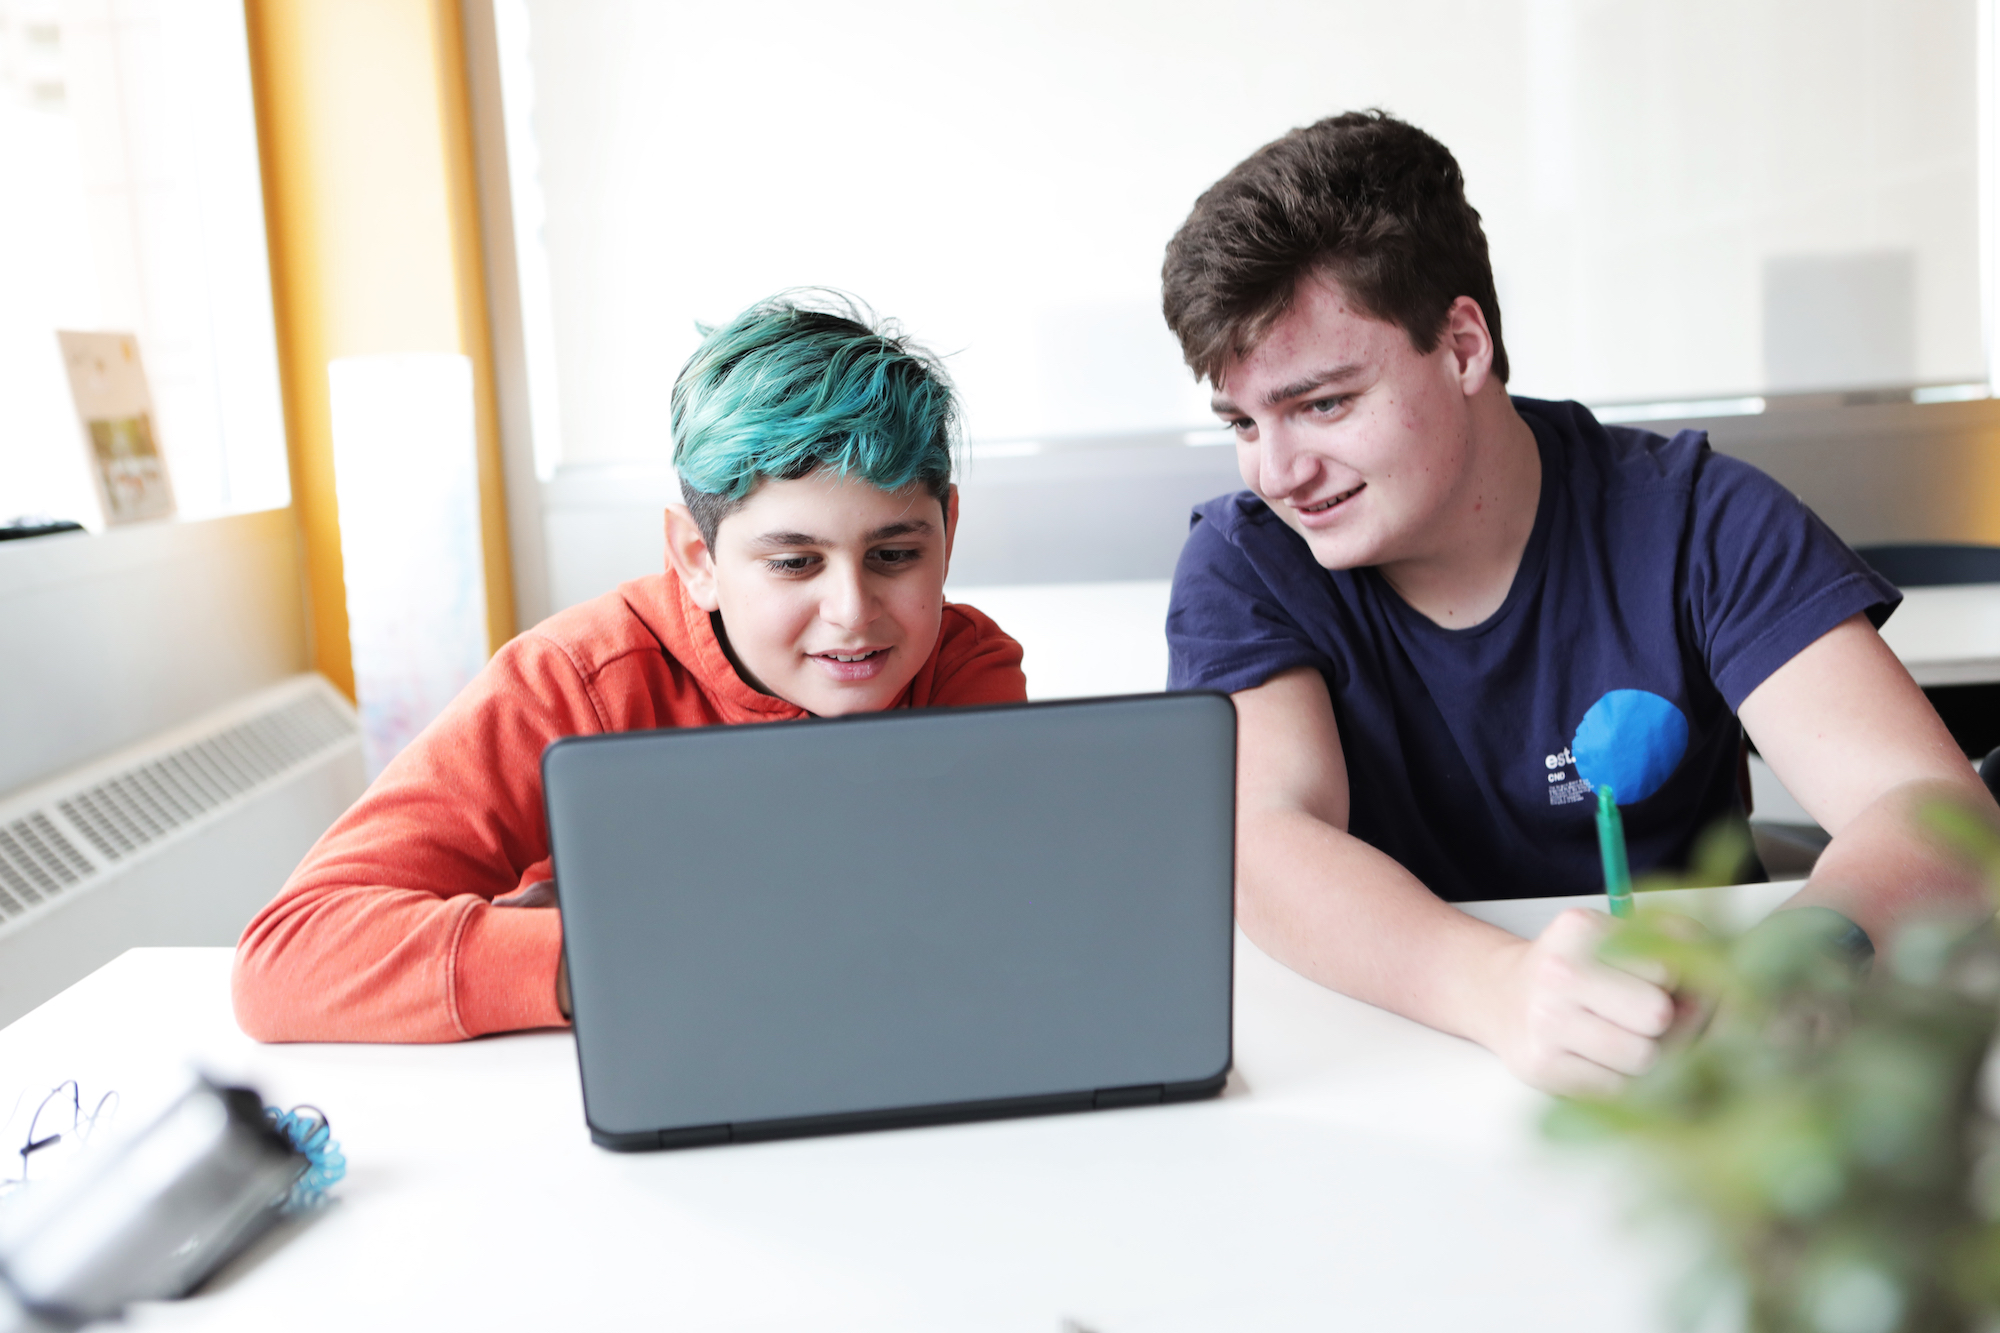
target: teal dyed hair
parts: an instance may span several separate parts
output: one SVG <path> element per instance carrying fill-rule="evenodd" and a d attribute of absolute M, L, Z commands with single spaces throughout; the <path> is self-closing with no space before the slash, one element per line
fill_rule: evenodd
<path fill-rule="evenodd" d="M 781 294 L 758 303 L 721 327 L 703 330 L 703 342 L 683 368 L 672 391 L 670 427 L 683 494 L 711 548 L 720 523 L 766 478 L 796 479 L 826 468 L 892 492 L 918 482 L 942 502 L 947 500 L 959 419 L 956 395 L 940 363 L 854 299 L 832 291 L 808 290 Z"/>

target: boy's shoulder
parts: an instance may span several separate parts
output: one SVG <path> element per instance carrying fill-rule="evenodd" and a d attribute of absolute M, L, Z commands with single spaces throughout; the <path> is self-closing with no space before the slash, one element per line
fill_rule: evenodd
<path fill-rule="evenodd" d="M 550 616 L 502 647 L 485 674 L 493 691 L 503 697 L 586 700 L 600 730 L 615 731 L 668 726 L 695 726 L 803 716 L 795 705 L 762 695 L 740 680 L 709 625 L 707 614 L 695 606 L 674 574 L 644 576 Z"/>
<path fill-rule="evenodd" d="M 1218 540 L 1237 547 L 1252 546 L 1275 538 L 1282 544 L 1291 531 L 1271 509 L 1266 501 L 1248 488 L 1218 496 L 1194 506 L 1190 516 L 1190 540 L 1201 545 Z"/>
<path fill-rule="evenodd" d="M 563 609 L 520 634 L 510 645 L 526 653 L 556 653 L 568 661 L 586 682 L 633 655 L 682 657 L 674 650 L 687 636 L 672 580 L 663 573 L 632 580 L 594 598 Z"/>
<path fill-rule="evenodd" d="M 965 602 L 947 601 L 942 614 L 939 634 L 940 656 L 951 657 L 972 651 L 990 642 L 1015 642 L 988 614 Z"/>
<path fill-rule="evenodd" d="M 1601 421 L 1586 405 L 1573 401 L 1545 400 L 1516 396 L 1511 399 L 1516 411 L 1536 433 L 1545 459 L 1570 477 L 1593 481 L 1607 489 L 1619 491 L 1689 490 L 1707 469 L 1723 457 L 1712 450 L 1706 430 L 1680 430 L 1670 436 L 1639 426 Z"/>
<path fill-rule="evenodd" d="M 1711 528 L 1725 516 L 1742 531 L 1734 534 L 1739 540 L 1785 539 L 1802 535 L 1794 530 L 1805 516 L 1804 506 L 1784 485 L 1749 462 L 1713 449 L 1707 430 L 1685 429 L 1667 435 L 1638 426 L 1600 422 L 1585 405 L 1516 397 L 1513 404 L 1538 435 L 1545 463 L 1554 467 L 1581 521 L 1624 525 L 1636 522 L 1670 531 Z"/>
<path fill-rule="evenodd" d="M 1022 647 L 990 617 L 972 605 L 948 601 L 942 611 L 937 642 L 928 660 L 913 679 L 905 700 L 913 707 L 1018 702 L 1027 699 Z"/>

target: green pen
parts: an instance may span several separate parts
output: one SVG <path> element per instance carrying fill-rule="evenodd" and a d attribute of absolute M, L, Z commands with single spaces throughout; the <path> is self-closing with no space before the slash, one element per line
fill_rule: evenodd
<path fill-rule="evenodd" d="M 1618 917 L 1629 917 L 1633 911 L 1629 866 L 1622 826 L 1612 789 L 1601 785 L 1598 789 L 1598 806 L 1596 814 L 1596 827 L 1610 913 Z"/>

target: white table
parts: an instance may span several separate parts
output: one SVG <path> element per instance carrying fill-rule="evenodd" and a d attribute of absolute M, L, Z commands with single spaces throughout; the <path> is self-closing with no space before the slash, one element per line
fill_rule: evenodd
<path fill-rule="evenodd" d="M 1882 629 L 1882 637 L 1904 663 L 1920 686 L 1935 686 L 2000 682 L 2000 583 L 1943 587 L 1913 588 L 1905 591 L 1905 600 Z"/>
<path fill-rule="evenodd" d="M 1238 937 L 1235 1074 L 1221 1099 L 1185 1105 L 651 1154 L 615 1155 L 588 1142 L 570 1037 L 538 1032 L 435 1047 L 256 1045 L 236 1030 L 227 1002 L 227 949 L 133 950 L 0 1033 L 0 1110 L 73 1076 L 89 1095 L 119 1088 L 130 1121 L 173 1088 L 187 1062 L 260 1087 L 268 1101 L 322 1106 L 351 1164 L 335 1208 L 263 1245 L 197 1299 L 141 1307 L 138 1327 L 257 1330 L 669 1328 L 680 1329 L 1166 1333 L 1170 1330 L 1639 1330 L 1655 1328 L 1661 1272 L 1649 1243 L 1629 1236 L 1614 1168 L 1543 1147 L 1532 1128 L 1544 1104 L 1478 1048 L 1326 991 L 1285 970 Z M 1530 934 L 1569 901 L 1541 900 L 1468 909 Z M 1738 912 L 1755 915 L 1790 890 L 1765 885 L 1733 893 Z"/>

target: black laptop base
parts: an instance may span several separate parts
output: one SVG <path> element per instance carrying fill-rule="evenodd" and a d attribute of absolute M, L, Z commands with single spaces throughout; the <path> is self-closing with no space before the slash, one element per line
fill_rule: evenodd
<path fill-rule="evenodd" d="M 834 1115 L 701 1126 L 620 1134 L 590 1127 L 593 1143 L 615 1151 L 636 1152 L 704 1147 L 772 1140 L 1133 1107 L 1199 1100 L 1219 1095 L 1227 1080 L 1227 1070 L 1206 1079 L 1165 1085 L 1141 1085 L 1064 1094 L 956 1103 Z"/>

